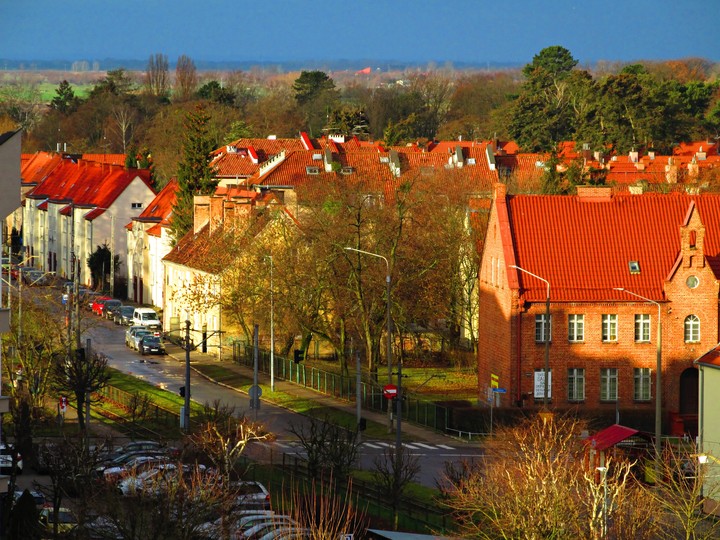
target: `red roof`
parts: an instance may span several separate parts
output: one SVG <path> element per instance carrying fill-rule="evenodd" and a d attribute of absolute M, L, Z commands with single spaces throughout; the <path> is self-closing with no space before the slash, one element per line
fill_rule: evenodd
<path fill-rule="evenodd" d="M 617 194 L 604 197 L 520 195 L 496 199 L 500 231 L 503 238 L 506 264 L 518 266 L 549 281 L 552 301 L 606 301 L 627 298 L 613 288 L 622 287 L 656 300 L 663 300 L 663 283 L 674 267 L 680 250 L 680 226 L 685 224 L 689 208 L 694 203 L 705 228 L 704 250 L 706 259 L 716 276 L 720 276 L 720 194 L 687 195 L 680 193 L 661 194 L 646 193 L 642 195 Z M 508 268 L 508 278 L 512 286 L 520 285 L 524 300 L 531 302 L 545 301 L 547 289 L 545 283 L 522 272 Z M 640 273 L 629 272 L 629 261 L 638 261 Z"/>
<path fill-rule="evenodd" d="M 627 439 L 640 433 L 638 430 L 617 424 L 615 424 L 598 432 L 594 435 L 586 439 L 585 443 L 595 450 L 600 451 L 605 450 Z"/>
<path fill-rule="evenodd" d="M 76 162 L 69 159 L 64 159 L 47 175 L 48 176 L 27 194 L 28 199 L 45 199 L 58 202 L 62 201 L 71 202 L 76 206 L 108 209 L 112 204 L 134 179 L 138 177 L 150 187 L 150 172 L 146 169 L 127 169 L 121 166 L 97 163 L 80 160 Z"/>

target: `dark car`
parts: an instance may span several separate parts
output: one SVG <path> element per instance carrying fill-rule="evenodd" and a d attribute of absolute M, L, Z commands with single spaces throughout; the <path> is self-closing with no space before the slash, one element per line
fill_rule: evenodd
<path fill-rule="evenodd" d="M 114 315 L 114 310 L 118 309 L 122 306 L 122 302 L 119 300 L 114 299 L 108 300 L 100 307 L 100 315 L 108 319 L 113 319 Z"/>
<path fill-rule="evenodd" d="M 138 347 L 139 352 L 143 355 L 148 354 L 165 354 L 165 348 L 161 338 L 151 334 L 143 336 L 140 340 Z"/>
<path fill-rule="evenodd" d="M 16 474 L 22 474 L 23 466 L 22 456 L 16 451 L 12 445 L 7 445 L 4 443 L 0 443 L 0 474 L 10 474 L 14 465 Z"/>
<path fill-rule="evenodd" d="M 119 325 L 128 326 L 132 324 L 133 313 L 135 308 L 130 305 L 123 305 L 113 311 L 113 319 L 115 323 Z"/>

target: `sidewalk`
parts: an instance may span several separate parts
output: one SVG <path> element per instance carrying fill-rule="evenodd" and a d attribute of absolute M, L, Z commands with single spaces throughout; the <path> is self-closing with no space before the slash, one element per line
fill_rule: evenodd
<path fill-rule="evenodd" d="M 275 388 L 288 395 L 315 401 L 320 406 L 342 410 L 354 416 L 357 412 L 355 403 L 337 399 L 328 395 L 316 392 L 306 387 L 275 378 Z M 404 440 L 408 439 L 435 444 L 458 444 L 477 445 L 473 443 L 441 433 L 425 427 L 403 421 L 401 427 Z M 229 360 L 218 360 L 216 355 L 207 354 L 197 351 L 191 351 L 190 356 L 191 368 L 193 363 L 221 363 L 224 368 L 234 371 L 252 379 L 254 371 L 249 367 L 238 364 Z M 362 417 L 382 425 L 388 425 L 388 415 L 380 412 L 362 409 Z M 178 346 L 171 343 L 166 343 L 168 356 L 180 362 L 185 362 L 186 352 Z M 259 371 L 258 376 L 259 382 L 266 386 L 270 384 L 269 375 Z M 217 382 L 196 371 L 200 376 L 243 394 L 247 395 L 247 392 Z M 266 401 L 262 396 L 260 401 Z"/>

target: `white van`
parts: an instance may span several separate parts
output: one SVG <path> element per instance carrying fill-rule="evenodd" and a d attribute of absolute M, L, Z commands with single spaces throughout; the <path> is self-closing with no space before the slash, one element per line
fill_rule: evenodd
<path fill-rule="evenodd" d="M 144 326 L 154 330 L 160 330 L 162 325 L 155 310 L 151 308 L 137 307 L 133 313 L 133 325 Z"/>

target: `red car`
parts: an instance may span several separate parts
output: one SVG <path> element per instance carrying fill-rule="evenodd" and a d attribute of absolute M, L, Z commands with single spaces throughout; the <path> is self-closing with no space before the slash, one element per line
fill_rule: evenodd
<path fill-rule="evenodd" d="M 103 312 L 103 308 L 106 301 L 112 300 L 112 297 L 106 296 L 100 296 L 95 299 L 92 305 L 92 311 L 94 314 L 102 316 Z"/>

